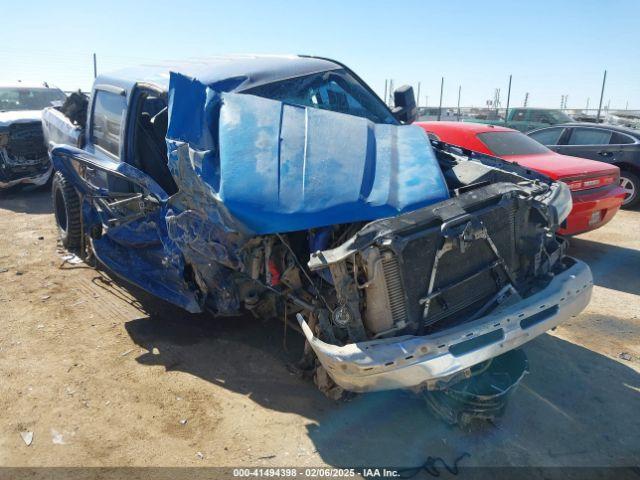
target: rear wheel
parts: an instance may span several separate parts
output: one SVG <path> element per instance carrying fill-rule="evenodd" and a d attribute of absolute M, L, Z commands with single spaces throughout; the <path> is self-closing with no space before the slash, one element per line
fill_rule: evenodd
<path fill-rule="evenodd" d="M 620 174 L 620 185 L 625 191 L 626 195 L 621 208 L 632 208 L 636 206 L 640 200 L 639 192 L 640 188 L 640 178 L 634 173 L 627 170 L 622 170 Z"/>
<path fill-rule="evenodd" d="M 56 172 L 52 182 L 52 197 L 55 219 L 62 245 L 69 250 L 78 250 L 81 245 L 81 231 L 80 200 L 77 192 L 61 172 Z"/>

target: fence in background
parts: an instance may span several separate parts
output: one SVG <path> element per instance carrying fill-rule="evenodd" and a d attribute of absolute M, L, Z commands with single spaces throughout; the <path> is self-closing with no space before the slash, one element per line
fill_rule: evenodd
<path fill-rule="evenodd" d="M 109 55 L 80 53 L 68 51 L 31 50 L 20 54 L 14 47 L 0 47 L 0 63 L 5 65 L 3 77 L 8 76 L 13 77 L 12 82 L 21 78 L 30 81 L 46 81 L 53 85 L 61 85 L 70 92 L 73 87 L 80 88 L 85 94 L 90 87 L 95 74 L 105 71 L 115 70 L 129 66 L 149 64 L 158 64 L 169 65 L 171 61 L 124 55 Z M 423 120 L 430 120 L 493 119 L 504 118 L 506 107 L 471 107 L 443 106 L 439 109 L 433 97 L 426 97 L 431 99 L 431 106 L 421 107 Z M 590 109 L 561 108 L 567 113 L 579 119 L 595 118 L 598 110 L 595 106 L 598 102 L 594 101 Z M 640 116 L 640 110 L 610 109 L 608 100 L 602 106 L 600 118 L 604 119 L 615 114 Z M 509 92 L 496 89 L 493 105 L 506 105 Z M 384 90 L 385 94 L 380 96 L 388 102 L 392 102 L 393 80 L 385 80 Z M 42 65 L 51 64 L 52 60 L 58 67 L 55 72 L 47 72 Z M 181 60 L 181 63 L 200 62 L 207 59 L 194 58 L 190 60 Z M 522 105 L 516 105 L 515 99 L 511 97 L 510 108 L 517 108 Z M 567 106 L 567 95 L 561 95 L 561 104 Z M 417 82 L 417 96 L 420 96 L 421 82 Z M 464 86 L 457 85 L 460 100 L 460 90 L 464 91 Z M 441 78 L 441 88 L 446 83 L 446 79 Z M 604 90 L 605 77 L 602 88 Z M 519 80 L 514 78 L 514 83 Z"/>
<path fill-rule="evenodd" d="M 437 120 L 446 121 L 458 121 L 463 119 L 468 120 L 476 119 L 483 120 L 497 120 L 504 119 L 506 115 L 506 108 L 497 108 L 461 107 L 454 107 L 444 106 L 440 109 L 436 106 L 434 107 L 419 107 L 419 120 L 428 121 L 433 121 Z M 567 108 L 563 109 L 549 109 L 563 112 L 578 121 L 595 121 L 598 109 L 582 109 Z M 600 116 L 601 120 L 605 119 L 609 116 L 614 115 L 627 116 L 640 118 L 640 110 L 625 110 L 602 108 Z M 513 106 L 508 109 L 510 110 L 524 107 Z M 537 107 L 529 107 L 537 109 Z"/>

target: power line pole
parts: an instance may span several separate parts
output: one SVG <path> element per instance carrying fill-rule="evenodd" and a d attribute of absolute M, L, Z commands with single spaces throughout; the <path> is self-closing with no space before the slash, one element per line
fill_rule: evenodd
<path fill-rule="evenodd" d="M 93 62 L 94 80 L 97 76 L 97 60 L 96 53 L 93 53 Z"/>
<path fill-rule="evenodd" d="M 529 92 L 526 92 L 525 95 L 523 105 L 523 107 L 527 107 L 528 106 Z"/>
<path fill-rule="evenodd" d="M 461 86 L 460 84 L 458 91 L 457 111 L 458 117 L 458 121 L 462 120 L 461 119 L 460 103 L 461 97 Z"/>
<path fill-rule="evenodd" d="M 565 95 L 561 95 L 561 100 L 560 109 L 562 110 L 566 110 L 567 108 L 568 98 L 568 94 L 563 94 Z"/>
<path fill-rule="evenodd" d="M 383 100 L 385 101 L 385 105 L 387 102 L 387 97 L 388 83 L 388 79 L 385 79 L 384 93 Z"/>
<path fill-rule="evenodd" d="M 418 82 L 417 91 L 417 95 L 416 104 L 418 108 L 420 105 L 420 92 L 421 82 Z"/>
<path fill-rule="evenodd" d="M 590 100 L 590 96 L 589 98 L 588 96 L 586 104 L 586 108 L 585 110 L 588 115 L 588 113 Z"/>
<path fill-rule="evenodd" d="M 443 91 L 444 81 L 444 77 L 442 77 L 441 80 L 440 99 L 439 103 L 438 116 L 437 120 L 440 121 L 441 119 L 442 107 Z"/>
<path fill-rule="evenodd" d="M 509 79 L 508 90 L 506 108 L 505 115 L 505 119 L 509 118 L 508 117 L 509 108 L 510 100 L 511 87 L 512 81 L 512 74 L 510 74 Z"/>
<path fill-rule="evenodd" d="M 601 113 L 603 98 L 605 88 L 607 72 L 605 69 L 604 73 L 601 91 L 600 100 L 596 118 L 596 123 L 599 123 Z"/>

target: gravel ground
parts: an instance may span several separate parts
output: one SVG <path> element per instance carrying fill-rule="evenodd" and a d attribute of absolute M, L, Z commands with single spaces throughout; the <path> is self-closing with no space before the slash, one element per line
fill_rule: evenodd
<path fill-rule="evenodd" d="M 592 300 L 586 311 L 551 333 L 541 336 L 526 346 L 531 372 L 514 395 L 502 421 L 472 433 L 450 428 L 430 416 L 419 399 L 400 391 L 363 395 L 343 404 L 326 399 L 310 381 L 293 375 L 286 366 L 297 359 L 303 342 L 291 329 L 285 338 L 282 324 L 243 318 L 215 319 L 183 312 L 84 265 L 65 262 L 57 244 L 48 191 L 14 191 L 0 196 L 0 408 L 0 466 L 265 466 L 418 465 L 431 455 L 450 461 L 467 451 L 463 465 L 625 466 L 639 463 L 640 449 L 640 211 L 621 211 L 607 227 L 572 239 L 570 253 L 590 263 L 596 280 Z M 31 446 L 26 445 L 20 432 L 34 432 Z"/>

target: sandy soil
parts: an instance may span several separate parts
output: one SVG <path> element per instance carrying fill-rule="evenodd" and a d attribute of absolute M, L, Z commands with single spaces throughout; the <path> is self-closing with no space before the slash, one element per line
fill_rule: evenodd
<path fill-rule="evenodd" d="M 347 403 L 336 403 L 325 398 L 310 381 L 291 374 L 286 364 L 297 360 L 302 340 L 290 330 L 285 341 L 282 324 L 243 318 L 214 319 L 185 313 L 82 264 L 65 263 L 58 249 L 48 191 L 12 192 L 0 197 L 0 466 L 227 466 L 420 465 L 429 455 L 451 460 L 468 451 L 464 465 L 637 465 L 640 447 L 640 211 L 621 212 L 608 226 L 572 240 L 571 253 L 592 265 L 596 285 L 591 304 L 583 314 L 526 346 L 532 372 L 514 395 L 504 418 L 495 426 L 469 433 L 450 428 L 430 416 L 419 399 L 401 392 L 362 395 Z M 19 432 L 33 431 L 33 443 L 27 447 Z"/>

